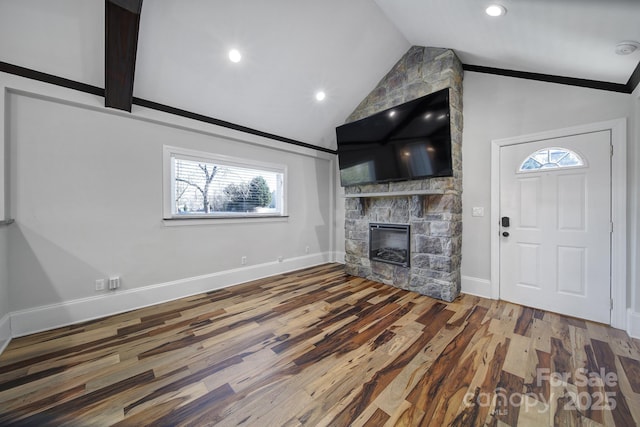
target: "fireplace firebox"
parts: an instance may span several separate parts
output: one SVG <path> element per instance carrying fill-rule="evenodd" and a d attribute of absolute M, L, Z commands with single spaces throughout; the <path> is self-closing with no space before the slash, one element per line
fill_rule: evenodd
<path fill-rule="evenodd" d="M 370 260 L 388 263 L 405 267 L 410 267 L 410 226 L 407 224 L 391 224 L 369 223 L 369 238 Z"/>

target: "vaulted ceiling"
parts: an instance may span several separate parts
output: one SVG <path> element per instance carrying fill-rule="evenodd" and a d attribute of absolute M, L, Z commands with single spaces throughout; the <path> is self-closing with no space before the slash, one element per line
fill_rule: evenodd
<path fill-rule="evenodd" d="M 640 61 L 640 50 L 626 57 L 614 54 L 615 45 L 624 40 L 640 41 L 640 0 L 500 0 L 508 13 L 499 19 L 483 14 L 488 1 L 468 0 L 234 0 L 145 0 L 142 6 L 133 96 L 322 147 L 335 148 L 334 126 L 340 124 L 411 45 L 452 48 L 467 66 L 487 67 L 607 82 L 626 85 Z M 0 61 L 99 87 L 104 89 L 104 0 L 0 0 Z M 234 47 L 242 53 L 242 62 L 230 63 L 227 52 Z M 314 98 L 317 90 L 326 91 L 326 99 L 320 103 Z"/>
<path fill-rule="evenodd" d="M 640 61 L 640 49 L 633 55 L 623 56 L 615 54 L 615 47 L 620 41 L 631 40 L 640 41 L 640 0 L 459 0 L 455 1 L 439 0 L 375 0 L 389 18 L 412 45 L 423 45 L 427 43 L 433 46 L 453 48 L 464 64 L 474 65 L 625 84 Z M 508 11 L 503 17 L 495 18 L 486 15 L 483 10 L 491 3 L 499 3 Z"/>

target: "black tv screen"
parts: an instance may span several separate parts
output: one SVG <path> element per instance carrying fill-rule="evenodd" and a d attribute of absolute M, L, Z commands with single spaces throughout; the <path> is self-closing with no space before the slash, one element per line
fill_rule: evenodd
<path fill-rule="evenodd" d="M 451 136 L 450 123 L 449 89 L 447 88 L 383 111 L 363 119 L 342 125 L 336 128 L 339 167 L 342 186 L 419 179 L 434 177 L 452 176 Z"/>

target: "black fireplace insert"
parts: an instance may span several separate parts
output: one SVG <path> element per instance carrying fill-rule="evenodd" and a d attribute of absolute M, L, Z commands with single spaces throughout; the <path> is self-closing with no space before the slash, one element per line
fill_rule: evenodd
<path fill-rule="evenodd" d="M 410 266 L 410 226 L 407 224 L 395 224 L 369 223 L 369 256 L 370 260 L 382 262 L 408 267 Z"/>

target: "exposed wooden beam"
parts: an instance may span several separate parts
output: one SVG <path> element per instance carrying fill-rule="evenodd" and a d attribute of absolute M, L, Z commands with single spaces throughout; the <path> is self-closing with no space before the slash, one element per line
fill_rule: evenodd
<path fill-rule="evenodd" d="M 132 104 L 135 66 L 142 0 L 105 0 L 105 106 L 127 111 L 131 111 Z"/>

